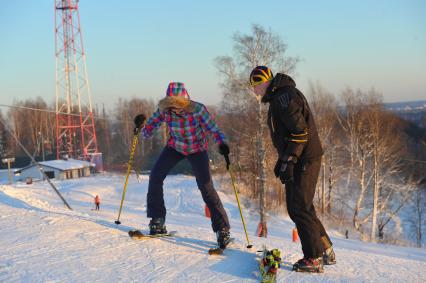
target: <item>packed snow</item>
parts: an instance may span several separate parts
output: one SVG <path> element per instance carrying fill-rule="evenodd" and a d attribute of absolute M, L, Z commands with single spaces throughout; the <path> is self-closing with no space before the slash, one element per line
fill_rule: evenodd
<path fill-rule="evenodd" d="M 259 221 L 258 214 L 254 209 L 243 208 L 250 239 L 254 246 L 251 250 L 246 248 L 246 240 L 231 184 L 215 182 L 231 222 L 231 232 L 236 241 L 222 256 L 209 256 L 207 250 L 215 245 L 215 236 L 211 229 L 210 220 L 204 216 L 204 205 L 193 176 L 169 176 L 165 182 L 165 198 L 168 211 L 166 223 L 169 231 L 178 231 L 177 237 L 134 241 L 126 235 L 130 229 L 139 228 L 146 231 L 149 219 L 146 218 L 146 199 L 148 176 L 142 176 L 138 179 L 133 174 L 130 178 L 120 225 L 113 224 L 117 218 L 124 182 L 124 175 L 105 174 L 92 177 L 54 182 L 74 211 L 68 210 L 46 182 L 37 182 L 30 185 L 20 183 L 0 185 L 0 224 L 1 228 L 0 243 L 0 282 L 240 282 L 259 282 L 259 276 L 256 252 L 264 243 L 270 248 L 280 248 L 285 263 L 278 273 L 278 282 L 424 282 L 426 275 L 426 250 L 368 243 L 347 239 L 330 230 L 338 262 L 335 266 L 326 266 L 324 274 L 308 274 L 291 272 L 291 264 L 302 256 L 300 242 L 292 243 L 291 234 L 294 224 L 285 216 L 270 216 L 268 220 L 268 238 L 259 238 L 254 235 Z M 101 198 L 100 211 L 94 211 L 93 199 L 97 193 Z"/>

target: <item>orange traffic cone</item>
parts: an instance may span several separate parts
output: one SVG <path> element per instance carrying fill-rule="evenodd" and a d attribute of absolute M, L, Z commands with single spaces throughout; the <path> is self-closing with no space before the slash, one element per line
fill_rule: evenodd
<path fill-rule="evenodd" d="M 211 214 L 209 209 L 207 205 L 205 205 L 205 215 L 207 218 L 211 218 Z"/>
<path fill-rule="evenodd" d="M 261 222 L 259 222 L 257 229 L 257 236 L 260 237 L 265 237 L 266 239 L 267 235 L 267 227 L 265 222 L 263 226 Z"/>
<path fill-rule="evenodd" d="M 294 228 L 292 232 L 292 240 L 293 242 L 297 242 L 298 240 L 298 235 L 297 228 Z"/>

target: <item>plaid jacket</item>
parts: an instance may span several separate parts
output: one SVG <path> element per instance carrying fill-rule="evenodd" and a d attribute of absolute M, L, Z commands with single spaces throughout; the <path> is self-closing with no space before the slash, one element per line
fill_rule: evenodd
<path fill-rule="evenodd" d="M 146 139 L 153 135 L 154 130 L 160 126 L 162 122 L 166 122 L 169 130 L 169 138 L 167 144 L 182 154 L 186 155 L 207 150 L 208 148 L 206 133 L 207 132 L 211 133 L 218 144 L 225 143 L 225 137 L 214 121 L 211 117 L 207 109 L 203 104 L 196 102 L 191 102 L 195 104 L 195 110 L 190 113 L 186 112 L 181 116 L 177 115 L 173 112 L 166 110 L 162 112 L 158 110 L 150 117 L 141 132 Z"/>

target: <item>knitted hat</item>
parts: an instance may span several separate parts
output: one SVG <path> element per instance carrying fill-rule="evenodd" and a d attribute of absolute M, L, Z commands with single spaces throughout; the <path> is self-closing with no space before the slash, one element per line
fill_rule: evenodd
<path fill-rule="evenodd" d="M 185 87 L 184 83 L 178 82 L 170 82 L 167 89 L 166 94 L 166 96 L 174 96 L 183 97 L 187 99 L 189 99 L 189 96 Z"/>
<path fill-rule="evenodd" d="M 252 71 L 250 75 L 250 85 L 254 87 L 264 83 L 273 79 L 273 75 L 271 69 L 266 66 L 256 66 Z"/>
<path fill-rule="evenodd" d="M 188 112 L 192 112 L 194 109 L 194 104 L 191 100 L 185 87 L 184 83 L 178 82 L 170 82 L 167 89 L 166 93 L 166 97 L 159 102 L 159 107 L 160 111 L 164 111 L 168 108 L 172 108 L 183 109 Z"/>

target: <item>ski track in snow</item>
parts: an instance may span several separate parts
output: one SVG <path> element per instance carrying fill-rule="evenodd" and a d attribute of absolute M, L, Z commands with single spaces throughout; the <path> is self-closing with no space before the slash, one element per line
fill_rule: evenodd
<path fill-rule="evenodd" d="M 0 223 L 1 227 L 0 246 L 0 282 L 259 282 L 255 251 L 265 244 L 270 248 L 280 248 L 285 263 L 278 273 L 278 282 L 424 282 L 426 275 L 426 250 L 360 242 L 356 240 L 346 240 L 333 233 L 333 240 L 338 262 L 336 266 L 326 266 L 324 274 L 304 274 L 291 271 L 291 264 L 302 256 L 299 243 L 291 243 L 293 223 L 285 217 L 269 216 L 269 238 L 258 238 L 254 236 L 258 220 L 257 214 L 254 210 L 244 209 L 250 240 L 255 246 L 252 250 L 247 250 L 245 236 L 231 186 L 222 185 L 228 193 L 219 192 L 230 219 L 232 228 L 232 235 L 236 240 L 223 256 L 209 256 L 206 251 L 215 244 L 215 236 L 211 229 L 210 220 L 204 217 L 204 204 L 193 177 L 177 175 L 168 177 L 165 182 L 165 201 L 168 211 L 166 223 L 169 231 L 178 230 L 177 237 L 145 240 L 132 240 L 127 235 L 127 231 L 136 227 L 147 231 L 146 203 L 148 176 L 140 176 L 139 184 L 133 174 L 130 179 L 121 217 L 121 225 L 114 224 L 118 213 L 125 176 L 104 174 L 94 177 L 54 182 L 74 211 L 67 210 L 47 183 L 0 185 Z M 93 198 L 98 193 L 101 198 L 101 211 L 93 211 Z"/>

